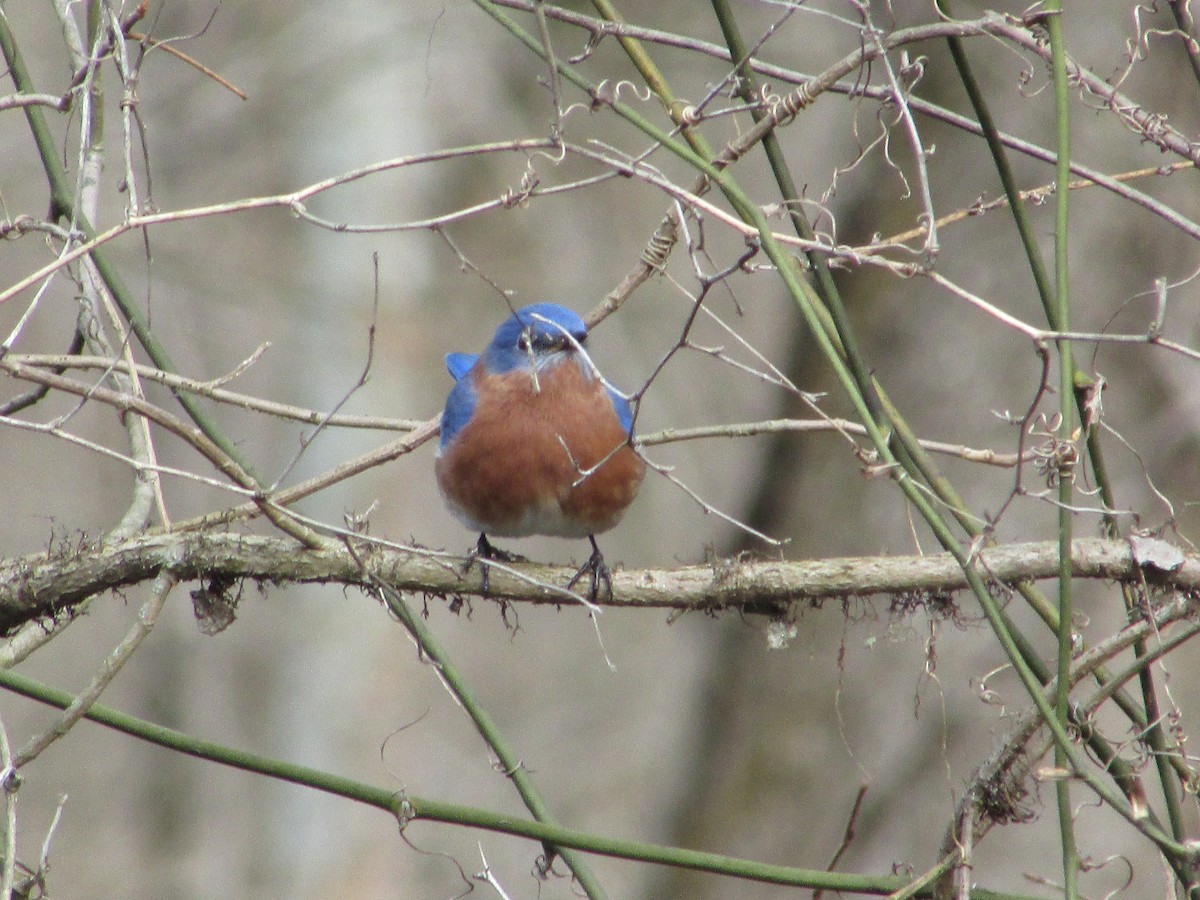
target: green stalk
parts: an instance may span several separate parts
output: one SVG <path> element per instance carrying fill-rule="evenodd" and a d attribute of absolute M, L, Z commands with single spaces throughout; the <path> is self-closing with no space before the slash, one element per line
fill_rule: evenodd
<path fill-rule="evenodd" d="M 895 433 L 897 457 L 908 471 L 919 473 L 969 535 L 977 537 L 981 530 L 968 512 L 961 497 L 921 446 L 905 419 L 870 372 L 870 368 L 860 350 L 846 307 L 822 252 L 811 250 L 805 253 L 816 280 L 816 289 L 831 317 L 829 328 L 835 332 L 842 352 L 868 402 L 875 410 L 878 418 L 888 421 Z M 757 79 L 748 59 L 749 51 L 728 0 L 711 0 L 731 57 L 738 66 L 738 95 L 751 106 L 751 115 L 757 124 L 767 115 L 754 102 L 758 95 Z M 772 131 L 763 136 L 763 147 L 796 233 L 804 240 L 815 241 L 815 235 L 804 213 L 800 197 L 777 135 Z"/>
<path fill-rule="evenodd" d="M 765 250 L 776 267 L 864 425 L 884 464 L 896 465 L 884 428 L 871 413 L 864 395 L 843 360 L 833 334 L 821 314 L 824 310 L 812 287 L 797 274 L 793 258 L 772 238 L 769 224 L 756 205 L 741 191 L 727 171 L 717 169 L 708 161 L 657 128 L 635 110 L 618 101 L 611 105 L 616 113 L 701 172 L 720 188 L 739 215 L 757 229 Z M 1038 680 L 1021 654 L 1002 613 L 968 558 L 967 553 L 957 542 L 938 512 L 911 479 L 901 476 L 897 482 L 933 529 L 939 541 L 960 563 L 990 622 L 1000 637 L 1006 653 L 1022 676 L 1028 690 L 1048 720 L 1054 718 L 1041 693 Z M 539 43 L 504 13 L 486 0 L 474 0 L 477 4 L 530 49 L 541 55 Z M 562 75 L 591 96 L 596 88 L 570 67 L 561 65 Z M 1060 743 L 1070 744 L 1065 730 L 1060 727 L 1054 734 Z"/>
<path fill-rule="evenodd" d="M 470 718 L 487 744 L 495 753 L 506 776 L 510 778 L 526 806 L 537 821 L 549 825 L 557 825 L 550 810 L 521 758 L 510 745 L 490 715 L 478 700 L 464 677 L 421 617 L 412 610 L 398 591 L 377 581 L 377 587 L 389 609 L 410 633 L 424 654 L 436 668 L 438 675 Z M 592 900 L 603 900 L 608 896 L 584 857 L 569 846 L 547 845 L 548 851 L 551 846 L 571 869 L 581 887 Z"/>
<path fill-rule="evenodd" d="M 686 105 L 675 96 L 668 83 L 639 40 L 625 35 L 617 35 L 616 39 L 649 88 L 657 96 L 672 120 L 680 129 L 680 133 L 696 153 L 710 161 L 715 157 L 712 148 L 698 130 L 684 122 L 683 113 Z M 620 24 L 625 21 L 610 0 L 592 0 L 593 5 L 602 18 L 611 23 Z"/>
<path fill-rule="evenodd" d="M 1048 0 L 1046 7 L 1051 47 L 1056 129 L 1055 284 L 1055 328 L 1069 330 L 1070 314 L 1068 248 L 1070 159 L 1071 155 L 1069 106 L 1070 98 L 1067 76 L 1061 0 Z M 1059 725 L 1065 727 L 1070 719 L 1070 673 L 1073 627 L 1070 549 L 1073 532 L 1073 514 L 1072 509 L 1075 460 L 1060 465 L 1058 476 L 1059 591 L 1058 672 L 1055 712 Z M 1078 892 L 1079 857 L 1075 839 L 1069 777 L 1060 777 L 1055 784 L 1062 852 L 1064 897 L 1073 900 Z M 1059 365 L 1060 432 L 1066 445 L 1072 440 L 1074 420 L 1074 370 L 1071 341 L 1058 340 Z M 1068 768 L 1069 759 L 1063 746 L 1055 745 L 1055 764 L 1060 770 Z"/>
<path fill-rule="evenodd" d="M 235 749 L 152 723 L 97 703 L 89 709 L 86 718 L 117 731 L 188 756 L 294 784 L 377 808 L 397 818 L 403 825 L 422 820 L 461 825 L 534 840 L 546 844 L 635 861 L 668 865 L 762 882 L 836 891 L 887 894 L 903 889 L 909 882 L 904 877 L 848 875 L 767 864 L 715 854 L 613 839 L 478 808 L 417 797 L 391 788 L 383 788 L 308 767 Z M 47 686 L 10 670 L 0 670 L 0 688 L 62 710 L 74 700 L 73 694 Z M 1037 900 L 1024 896 L 977 889 L 972 896 L 978 900 Z M 923 891 L 913 896 L 932 897 L 932 891 Z"/>
<path fill-rule="evenodd" d="M 816 277 L 818 292 L 832 319 L 842 353 L 874 417 L 882 420 L 886 419 L 870 369 L 861 352 L 847 310 L 822 253 L 808 250 L 806 257 Z M 710 0 L 732 59 L 738 68 L 738 95 L 751 106 L 751 115 L 756 123 L 765 118 L 765 113 L 755 103 L 758 96 L 757 81 L 748 59 L 749 50 L 743 38 L 728 0 Z M 799 237 L 809 241 L 815 240 L 815 235 L 803 211 L 800 195 L 775 132 L 771 131 L 763 137 L 763 148 L 788 211 L 790 220 Z"/>
<path fill-rule="evenodd" d="M 953 59 L 978 120 L 1003 186 L 1048 321 L 1054 330 L 1067 330 L 1060 322 L 1053 289 L 1034 235 L 1034 231 L 996 124 L 973 72 L 962 39 L 950 36 L 947 41 Z M 1114 702 L 1145 735 L 1145 741 L 1151 749 L 1172 832 L 1178 842 L 1187 837 L 1177 786 L 1191 778 L 1186 763 L 1164 735 L 1152 672 L 1148 669 L 1138 673 L 1144 708 L 1140 708 L 1124 689 L 1113 694 Z M 1097 428 L 1086 427 L 1086 444 L 1093 475 L 1104 509 L 1102 523 L 1106 534 L 1115 539 L 1121 534 L 1116 517 L 1111 511 L 1117 507 Z M 1076 366 L 1072 383 L 1076 408 L 1082 420 L 1087 422 L 1087 405 L 1095 382 Z M 1136 592 L 1128 585 L 1121 585 L 1127 615 L 1138 616 Z M 1056 611 L 1039 602 L 1034 605 L 1049 625 L 1057 631 L 1060 627 Z M 1088 739 L 1102 760 L 1115 757 L 1111 748 L 1104 752 L 1098 744 L 1104 740 L 1092 729 Z M 1132 784 L 1132 773 L 1112 772 L 1125 787 Z M 1108 670 L 1102 667 L 1094 673 L 1101 685 L 1110 680 Z M 1147 643 L 1140 639 L 1133 648 L 1138 656 L 1146 655 Z M 937 0 L 941 11 L 951 18 L 950 0 Z M 1020 591 L 1029 600 L 1034 588 L 1021 586 Z M 1187 876 L 1183 882 L 1190 887 L 1196 884 L 1195 877 Z"/>

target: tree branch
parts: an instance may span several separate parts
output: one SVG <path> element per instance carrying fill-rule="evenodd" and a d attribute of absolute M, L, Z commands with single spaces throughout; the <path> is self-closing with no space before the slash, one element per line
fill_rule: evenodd
<path fill-rule="evenodd" d="M 203 580 L 227 584 L 247 578 L 261 583 L 334 583 L 368 588 L 370 581 L 350 553 L 334 544 L 311 550 L 288 538 L 226 533 L 176 533 L 140 537 L 112 546 L 84 543 L 68 546 L 56 545 L 41 553 L 0 561 L 0 627 L 5 633 L 32 619 L 65 615 L 90 596 L 148 581 L 164 571 L 182 581 Z M 968 585 L 964 573 L 951 555 L 853 557 L 803 561 L 727 559 L 677 568 L 618 571 L 613 574 L 613 595 L 603 606 L 713 612 L 731 610 L 774 617 L 788 616 L 797 600 L 818 604 L 826 599 L 884 594 L 903 595 L 908 603 L 937 600 Z M 464 573 L 463 559 L 431 550 L 356 537 L 371 548 L 364 555 L 373 575 L 398 590 L 444 597 L 482 594 L 478 567 Z M 1073 577 L 1149 583 L 1177 591 L 1200 592 L 1200 554 L 1181 555 L 1182 562 L 1170 568 L 1138 563 L 1128 542 L 1081 538 L 1073 543 L 1071 564 Z M 1004 586 L 1058 576 L 1056 542 L 1020 543 L 981 550 L 975 564 L 984 578 Z M 553 585 L 567 583 L 574 568 L 523 564 L 491 571 L 489 597 L 496 600 L 562 604 L 566 595 Z"/>

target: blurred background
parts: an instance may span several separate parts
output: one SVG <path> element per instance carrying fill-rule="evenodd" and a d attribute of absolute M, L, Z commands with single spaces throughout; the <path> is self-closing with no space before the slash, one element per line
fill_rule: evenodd
<path fill-rule="evenodd" d="M 457 615 L 431 599 L 428 619 L 533 773 L 560 822 L 586 831 L 823 869 L 838 850 L 860 786 L 867 788 L 840 871 L 918 873 L 933 865 L 960 790 L 1026 702 L 975 605 L 964 596 L 958 620 L 894 612 L 882 597 L 804 610 L 790 646 L 768 650 L 764 619 L 606 610 L 597 629 L 580 609 L 519 608 L 513 632 L 493 604 L 477 600 Z M 245 101 L 161 49 L 145 56 L 134 97 L 145 130 L 131 151 L 142 200 L 163 211 L 283 192 L 386 158 L 548 133 L 553 115 L 544 64 L 471 3 L 265 3 L 228 0 L 215 8 L 156 1 L 138 29 L 165 38 L 247 93 Z M 331 409 L 358 380 L 375 320 L 374 366 L 342 411 L 425 420 L 439 412 L 450 383 L 444 353 L 480 350 L 508 311 L 501 297 L 433 232 L 334 233 L 275 209 L 186 221 L 124 236 L 109 248 L 183 374 L 216 379 L 271 342 L 231 389 L 317 410 Z M 35 860 L 61 798 L 68 797 L 50 847 L 50 894 L 59 897 L 198 898 L 451 897 L 486 863 L 511 897 L 571 897 L 569 879 L 534 880 L 534 843 L 418 822 L 403 834 L 378 811 L 178 756 L 84 722 L 22 774 L 19 856 Z M 102 702 L 192 734 L 427 797 L 524 814 L 516 794 L 401 628 L 370 598 L 334 587 L 247 589 L 235 625 L 214 638 L 200 634 L 183 585 Z M 868 478 L 842 438 L 817 434 L 680 442 L 647 451 L 712 506 L 786 542 L 780 550 L 752 539 L 652 472 L 622 525 L 600 540 L 607 558 L 628 567 L 669 567 L 742 551 L 795 559 L 938 550 L 889 478 Z M 1042 372 L 1028 341 L 932 283 L 867 267 L 837 272 L 871 366 L 921 437 L 1014 453 L 1018 434 L 1002 415 L 1026 411 Z M 520 305 L 547 298 L 586 313 L 634 266 L 670 202 L 641 180 L 618 178 L 472 217 L 447 229 L 464 258 Z M 1146 346 L 1078 345 L 1079 365 L 1104 378 L 1108 457 L 1126 527 L 1177 524 L 1173 540 L 1195 535 L 1200 388 L 1195 361 Z M 911 145 L 887 109 L 873 98 L 829 92 L 780 133 L 795 178 L 840 243 L 859 244 L 916 227 L 922 210 Z M 1195 241 L 1145 209 L 1094 187 L 1075 193 L 1071 245 L 1074 328 L 1144 333 L 1154 316 L 1154 279 L 1183 283 L 1200 265 Z M 45 435 L 0 426 L 0 553 L 7 558 L 110 529 L 126 506 L 132 475 L 123 464 Z M 597 164 L 500 153 L 408 168 L 355 182 L 309 203 L 318 216 L 361 225 L 418 221 L 515 190 L 530 165 L 546 186 L 602 173 Z M 1066 19 L 1069 52 L 1101 77 L 1125 78 L 1120 89 L 1194 138 L 1200 95 L 1172 20 L 1101 1 Z M 369 509 L 372 534 L 462 552 L 475 542 L 444 510 L 433 482 L 433 445 L 303 501 L 301 511 L 331 524 Z M 675 355 L 643 397 L 638 431 L 811 415 L 796 396 L 702 351 Z M 834 416 L 853 413 L 774 276 L 743 271 L 713 288 L 705 305 Z M 699 283 L 683 243 L 666 267 L 595 331 L 591 348 L 605 374 L 625 390 L 639 389 L 678 340 Z M 1001 209 L 941 228 L 938 272 L 1037 326 L 1045 320 L 1007 210 Z M 1045 65 L 991 37 L 968 45 L 1001 129 L 1053 147 L 1053 108 Z M 1060 878 L 1051 789 L 1029 796 L 1033 822 L 994 830 L 975 851 L 976 884 L 1039 895 Z M 100 601 L 21 669 L 67 691 L 85 685 L 148 596 L 144 586 Z M 980 139 L 918 116 L 935 210 L 941 216 L 1002 194 Z M 760 50 L 763 60 L 815 74 L 861 46 L 854 5 L 830 0 L 787 17 Z M 1095 897 L 1127 887 L 1124 896 L 1161 896 L 1162 878 L 1149 847 L 1100 810 L 1080 810 L 1080 845 L 1101 864 L 1084 882 Z M 596 858 L 593 864 L 612 897 L 773 898 L 798 892 Z M 1110 173 L 1174 163 L 1093 100 L 1073 105 L 1075 158 Z M 0 110 L 0 198 L 5 218 L 47 213 L 46 183 L 20 110 Z M 72 77 L 59 22 L 48 4 L 8 3 L 1 8 L 41 92 L 62 92 Z M 217 405 L 212 413 L 269 480 L 284 471 L 304 428 Z M 65 351 L 79 310 L 69 279 L 53 281 L 13 350 L 24 353 Z M 923 66 L 915 95 L 965 114 L 970 110 L 943 44 L 930 41 L 891 56 L 893 66 Z M 728 64 L 690 49 L 646 45 L 679 96 L 696 103 L 727 75 Z M 107 157 L 100 227 L 124 215 L 121 86 L 110 65 L 104 73 Z M 943 468 L 979 517 L 997 513 L 1014 488 L 1013 471 L 947 458 Z M 286 479 L 295 483 L 390 440 L 394 434 L 326 429 Z M 626 4 L 631 21 L 722 45 L 712 12 L 693 3 Z M 563 124 L 567 140 L 639 153 L 650 143 L 604 109 L 574 108 Z M 1013 502 L 995 530 L 999 541 L 1054 539 L 1056 510 L 1032 495 Z M 1105 585 L 1082 587 L 1085 634 L 1106 635 L 1123 621 L 1119 595 Z M 0 274 L 5 286 L 53 258 L 41 237 L 0 243 Z M 1200 215 L 1194 171 L 1136 183 L 1190 219 Z M 1194 346 L 1198 317 L 1195 282 L 1171 289 L 1165 336 Z M 230 505 L 229 494 L 170 480 L 166 494 L 175 520 Z M 126 438 L 111 409 L 88 403 L 70 419 L 70 430 L 121 449 Z M 4 694 L 0 714 L 15 745 L 52 722 L 52 712 Z M 578 66 L 593 80 L 637 79 L 615 41 L 606 38 Z M 1184 648 L 1166 667 L 1183 720 L 1197 711 L 1195 659 Z M 700 259 L 717 272 L 742 254 L 743 239 L 708 219 Z M 586 543 L 528 539 L 511 548 L 545 562 L 583 560 Z M 780 4 L 734 3 L 749 43 L 784 18 Z M 723 328 L 701 316 L 692 340 L 762 368 Z M 778 202 L 759 150 L 736 168 L 757 203 Z M 928 5 L 869 6 L 882 29 L 936 20 Z M 79 116 L 48 114 L 69 169 L 78 162 Z M 585 53 L 587 33 L 550 22 L 560 59 Z M 158 446 L 164 464 L 203 470 L 193 452 L 164 434 Z M 1052 182 L 1052 166 L 1013 155 L 1023 189 Z M 726 115 L 702 126 L 718 149 L 750 121 Z M 0 332 L 8 335 L 33 299 L 29 291 L 0 306 Z M 1052 203 L 1031 208 L 1046 259 L 1052 259 Z M 41 423 L 75 409 L 73 399 L 51 397 L 26 414 Z M 651 158 L 669 179 L 690 186 L 688 168 L 660 151 Z M 665 128 L 665 114 L 628 85 L 620 95 Z M 1053 642 L 1015 602 L 1009 611 L 1053 652 Z M 1080 515 L 1077 534 L 1098 534 L 1095 515 Z M 958 16 L 979 16 L 986 5 L 962 3 Z M 564 83 L 564 105 L 588 102 Z M 886 84 L 880 65 L 862 83 Z"/>

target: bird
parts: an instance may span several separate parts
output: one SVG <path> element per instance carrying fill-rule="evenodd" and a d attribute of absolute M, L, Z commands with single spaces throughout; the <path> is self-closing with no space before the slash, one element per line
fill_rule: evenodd
<path fill-rule="evenodd" d="M 479 536 L 472 559 L 522 561 L 522 557 L 494 548 L 487 536 L 520 538 L 535 535 L 589 539 L 592 553 L 566 587 L 571 590 L 585 574 L 590 574 L 590 600 L 597 601 L 602 583 L 611 597 L 612 577 L 594 536 L 615 527 L 637 495 L 647 466 L 633 446 L 634 413 L 628 399 L 603 379 L 586 352 L 588 328 L 580 316 L 567 307 L 542 301 L 517 310 L 501 323 L 482 354 L 448 353 L 445 364 L 454 381 L 444 408 L 435 466 L 437 484 L 451 514 Z M 482 571 L 484 594 L 489 591 L 487 562 Z"/>

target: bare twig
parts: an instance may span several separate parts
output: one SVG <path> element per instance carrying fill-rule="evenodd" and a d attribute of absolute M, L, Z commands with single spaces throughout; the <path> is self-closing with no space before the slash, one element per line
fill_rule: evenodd
<path fill-rule="evenodd" d="M 368 327 L 366 353 L 362 371 L 357 379 L 327 413 L 323 414 L 310 433 L 302 436 L 296 452 L 273 482 L 269 492 L 274 492 L 287 477 L 319 434 L 329 425 L 331 420 L 353 395 L 367 383 L 374 358 L 376 326 L 378 319 L 379 289 L 379 280 L 378 253 L 373 255 L 374 286 L 371 322 Z"/>
<path fill-rule="evenodd" d="M 135 372 L 139 378 L 254 412 L 314 425 L 324 421 L 331 427 L 393 431 L 411 431 L 421 426 L 424 421 L 378 416 L 335 414 L 299 407 L 225 390 L 219 387 L 244 370 L 245 363 L 234 372 L 209 381 L 203 381 L 167 372 L 148 365 L 136 364 L 131 368 L 124 360 L 105 357 L 43 354 L 9 354 L 6 359 L 32 367 L 47 368 L 60 374 L 68 368 L 112 371 L 126 373 Z M 252 359 L 260 355 L 258 350 Z"/>
<path fill-rule="evenodd" d="M 319 536 L 291 521 L 278 505 L 266 502 L 253 478 L 201 431 L 142 399 L 101 387 L 87 385 L 62 376 L 19 364 L 7 359 L 0 359 L 0 368 L 19 378 L 48 386 L 85 399 L 97 400 L 123 410 L 130 410 L 170 431 L 188 443 L 236 485 L 254 494 L 256 498 L 255 504 L 276 526 L 311 546 L 320 544 L 322 540 Z"/>
<path fill-rule="evenodd" d="M 157 39 L 130 29 L 126 35 L 131 39 L 138 41 L 150 49 L 158 48 L 191 66 L 243 100 L 248 100 L 248 95 L 225 78 L 187 54 L 174 47 L 170 41 Z"/>
<path fill-rule="evenodd" d="M 0 293 L 0 304 L 99 247 L 131 231 L 155 225 L 192 220 L 268 208 L 287 208 L 300 217 L 340 232 L 353 231 L 363 232 L 421 230 L 474 215 L 488 209 L 503 209 L 509 204 L 503 197 L 431 219 L 383 226 L 357 226 L 327 222 L 309 214 L 305 207 L 305 201 L 335 188 L 382 172 L 427 163 L 484 154 L 522 152 L 540 149 L 552 149 L 556 146 L 546 139 L 523 139 L 438 151 L 381 161 L 328 178 L 291 193 L 256 197 L 182 210 L 131 215 L 123 222 L 100 233 L 93 239 L 66 250 L 58 260 L 15 282 Z"/>

